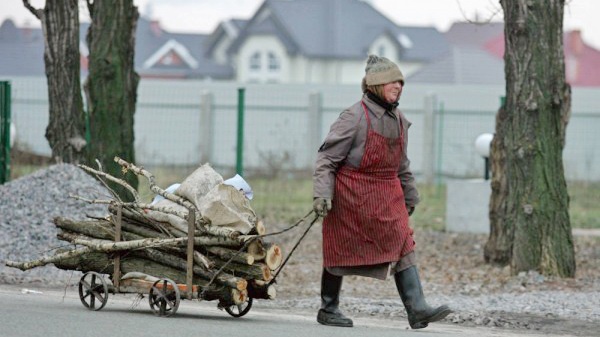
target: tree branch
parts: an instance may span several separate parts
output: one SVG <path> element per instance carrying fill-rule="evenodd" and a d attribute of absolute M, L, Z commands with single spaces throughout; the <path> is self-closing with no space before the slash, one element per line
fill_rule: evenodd
<path fill-rule="evenodd" d="M 41 20 L 42 18 L 41 19 L 42 14 L 41 13 L 42 11 L 43 10 L 34 8 L 29 2 L 28 0 L 23 0 L 23 3 L 26 9 L 27 9 L 37 18 Z"/>

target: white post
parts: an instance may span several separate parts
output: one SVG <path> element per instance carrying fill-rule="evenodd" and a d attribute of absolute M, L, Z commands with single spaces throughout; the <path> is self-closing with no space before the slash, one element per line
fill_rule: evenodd
<path fill-rule="evenodd" d="M 435 173 L 435 133 L 436 135 L 434 116 L 434 110 L 437 102 L 437 98 L 435 94 L 431 93 L 425 96 L 424 103 L 423 136 L 423 159 L 422 166 L 425 183 L 430 185 L 434 183 Z"/>
<path fill-rule="evenodd" d="M 200 140 L 199 148 L 200 150 L 200 164 L 209 163 L 212 158 L 212 151 L 213 129 L 212 125 L 213 123 L 213 94 L 208 91 L 204 91 L 201 96 L 200 127 L 199 125 Z"/>
<path fill-rule="evenodd" d="M 322 120 L 323 116 L 322 105 L 322 96 L 320 92 L 314 92 L 309 94 L 309 103 L 308 107 L 309 111 L 308 115 L 309 121 L 309 132 L 308 132 L 311 155 L 307 157 L 310 161 L 307 166 L 311 168 L 314 166 L 314 162 L 316 158 L 317 151 L 323 141 L 322 137 Z"/>

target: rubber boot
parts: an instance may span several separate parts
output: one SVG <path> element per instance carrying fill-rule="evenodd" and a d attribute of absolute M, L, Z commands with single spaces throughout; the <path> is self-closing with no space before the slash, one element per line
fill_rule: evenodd
<path fill-rule="evenodd" d="M 407 312 L 409 324 L 412 329 L 419 329 L 427 327 L 428 323 L 438 321 L 442 319 L 452 312 L 450 308 L 446 305 L 435 308 L 429 306 L 426 302 L 423 292 L 420 280 L 416 266 L 412 266 L 407 269 L 401 271 L 394 274 L 395 283 L 399 293 Z"/>
<path fill-rule="evenodd" d="M 317 320 L 320 324 L 332 326 L 345 327 L 353 327 L 353 322 L 351 319 L 344 316 L 339 309 L 339 296 L 342 284 L 343 277 L 334 275 L 330 273 L 325 269 L 323 269 L 321 284 L 321 308 L 318 313 Z"/>

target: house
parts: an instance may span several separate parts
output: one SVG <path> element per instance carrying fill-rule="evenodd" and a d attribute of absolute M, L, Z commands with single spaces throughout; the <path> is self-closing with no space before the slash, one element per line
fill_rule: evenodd
<path fill-rule="evenodd" d="M 363 76 L 366 57 L 370 52 L 386 57 L 398 63 L 405 76 L 416 71 L 433 60 L 448 52 L 448 44 L 442 34 L 433 27 L 405 27 L 397 25 L 364 1 L 354 0 L 333 0 L 329 1 L 315 0 L 265 0 L 226 51 L 236 70 L 236 80 L 240 82 L 279 83 L 358 83 Z"/>
<path fill-rule="evenodd" d="M 164 30 L 158 21 L 140 17 L 137 24 L 135 40 L 135 57 L 134 62 L 136 72 L 143 78 L 197 79 L 204 79 L 227 80 L 232 79 L 234 75 L 233 68 L 226 64 L 220 64 L 206 57 L 204 46 L 209 38 L 207 34 L 172 33 Z M 84 43 L 89 23 L 81 24 L 80 34 L 81 44 L 80 50 L 82 54 L 87 53 L 87 48 Z M 87 67 L 82 67 L 82 73 L 87 72 Z"/>
<path fill-rule="evenodd" d="M 164 78 L 229 80 L 234 78 L 233 67 L 225 63 L 221 63 L 206 57 L 205 46 L 212 36 L 205 34 L 194 34 L 170 33 L 161 28 L 159 22 L 141 17 L 138 21 L 135 40 L 136 41 L 134 62 L 136 71 L 142 78 Z M 44 54 L 44 37 L 40 28 L 17 28 L 12 20 L 7 19 L 0 26 L 0 76 L 45 76 Z M 89 53 L 85 38 L 89 27 L 89 23 L 81 23 L 80 31 L 81 74 L 86 77 L 88 70 L 88 62 L 87 57 Z"/>
<path fill-rule="evenodd" d="M 205 56 L 221 65 L 228 65 L 232 63 L 227 52 L 228 48 L 239 35 L 240 31 L 245 27 L 247 20 L 233 19 L 232 19 L 221 22 L 216 28 L 207 38 L 204 45 L 205 52 Z"/>
<path fill-rule="evenodd" d="M 489 84 L 504 85 L 505 81 L 503 60 L 505 47 L 504 36 L 504 25 L 501 21 L 482 24 L 467 22 L 458 22 L 453 24 L 445 34 L 448 41 L 452 46 L 449 53 L 408 77 L 407 81 L 415 83 L 462 84 Z M 577 30 L 564 32 L 564 47 L 566 79 L 571 86 L 579 86 L 583 87 L 600 86 L 600 52 L 585 43 L 581 36 L 581 32 Z"/>

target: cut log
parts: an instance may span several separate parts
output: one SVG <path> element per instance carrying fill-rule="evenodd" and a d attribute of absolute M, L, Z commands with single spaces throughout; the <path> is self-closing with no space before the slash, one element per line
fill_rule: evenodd
<path fill-rule="evenodd" d="M 17 268 L 23 271 L 38 267 L 44 266 L 48 264 L 55 264 L 59 263 L 64 260 L 76 259 L 82 256 L 90 254 L 93 250 L 88 247 L 72 250 L 56 254 L 52 256 L 42 258 L 26 262 L 20 262 L 12 261 L 8 260 L 5 262 L 6 266 Z"/>
<path fill-rule="evenodd" d="M 266 251 L 264 247 L 263 242 L 261 239 L 257 239 L 248 244 L 247 253 L 255 257 L 255 261 L 261 261 L 265 259 L 266 255 Z"/>
<path fill-rule="evenodd" d="M 252 298 L 261 299 L 276 299 L 276 288 L 272 285 L 271 285 L 266 282 L 254 280 L 250 282 L 249 281 L 247 290 L 248 292 L 248 296 Z"/>
<path fill-rule="evenodd" d="M 185 284 L 186 280 L 186 272 L 180 269 L 158 263 L 141 257 L 128 255 L 121 258 L 121 273 L 126 274 L 132 272 L 138 272 L 162 278 L 168 278 L 177 283 Z M 113 263 L 113 259 L 106 254 L 101 252 L 89 252 L 82 255 L 72 256 L 53 262 L 56 267 L 67 270 L 78 270 L 83 272 L 94 271 L 99 273 L 112 275 L 114 267 Z M 247 281 L 236 277 L 231 277 L 220 285 L 242 291 L 247 288 Z M 195 273 L 194 273 L 193 280 L 193 284 L 207 284 L 207 279 Z M 227 274 L 222 274 L 224 277 L 215 279 L 215 282 L 220 283 Z"/>
<path fill-rule="evenodd" d="M 235 289 L 228 288 L 222 287 L 218 288 L 214 287 L 205 288 L 199 292 L 199 296 L 201 299 L 209 301 L 215 300 L 219 299 L 219 307 L 221 308 L 228 307 L 234 305 L 239 305 L 245 303 L 248 299 L 248 294 L 247 290 L 240 291 Z"/>
<path fill-rule="evenodd" d="M 283 254 L 280 247 L 276 244 L 272 243 L 266 243 L 264 244 L 266 251 L 265 264 L 272 270 L 276 270 L 281 264 L 283 260 Z"/>
<path fill-rule="evenodd" d="M 255 226 L 257 234 L 259 235 L 263 235 L 266 234 L 266 229 L 262 220 L 258 220 Z"/>
<path fill-rule="evenodd" d="M 115 241 L 96 239 L 84 239 L 80 237 L 74 236 L 69 241 L 75 244 L 82 245 L 90 248 L 95 251 L 100 251 L 108 253 L 113 252 L 139 249 L 144 248 L 154 248 L 164 246 L 182 246 L 185 242 L 186 238 L 174 238 L 170 239 L 150 238 L 145 238 L 140 240 L 113 242 Z M 63 233 L 63 237 L 69 236 L 71 234 Z"/>
<path fill-rule="evenodd" d="M 202 267 L 195 265 L 193 268 L 193 273 L 205 280 L 210 280 L 214 278 L 217 283 L 222 284 L 234 289 L 243 290 L 247 288 L 247 280 L 222 272 L 215 277 L 215 271 L 203 269 Z M 185 259 L 166 254 L 154 249 L 146 249 L 133 252 L 131 253 L 136 256 L 142 256 L 145 258 L 155 261 L 159 261 L 164 264 L 183 271 L 187 270 L 186 260 Z"/>
<path fill-rule="evenodd" d="M 272 279 L 272 273 L 265 263 L 256 263 L 252 265 L 249 265 L 232 262 L 226 263 L 228 262 L 218 259 L 213 259 L 216 268 L 221 269 L 221 268 L 229 274 L 238 276 L 248 280 L 255 280 L 268 281 Z"/>
<path fill-rule="evenodd" d="M 230 260 L 243 264 L 252 265 L 254 262 L 254 257 L 248 253 L 221 247 L 212 246 L 212 247 L 207 246 L 205 247 L 201 247 L 201 249 L 205 249 L 208 254 L 206 255 L 212 254 L 226 261 Z"/>

